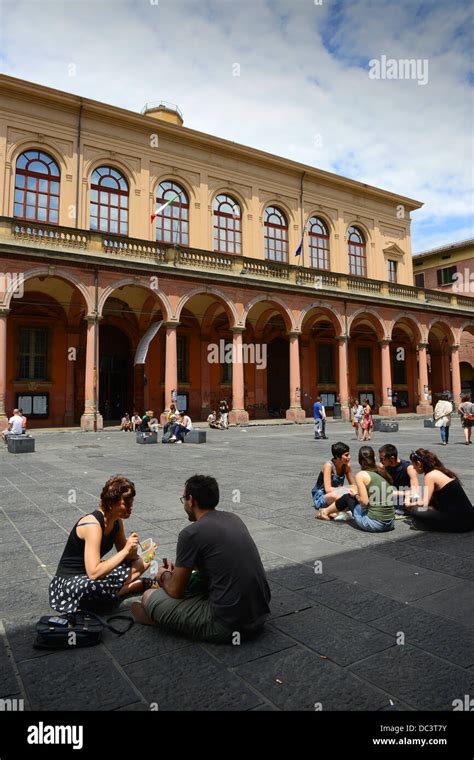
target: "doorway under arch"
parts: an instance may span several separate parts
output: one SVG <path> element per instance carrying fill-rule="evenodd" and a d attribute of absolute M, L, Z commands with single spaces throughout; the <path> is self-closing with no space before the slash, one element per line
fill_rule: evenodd
<path fill-rule="evenodd" d="M 99 330 L 99 409 L 105 421 L 110 423 L 119 421 L 125 412 L 133 413 L 132 405 L 133 401 L 132 362 L 132 354 L 129 340 L 126 334 L 119 328 L 111 325 L 102 325 Z"/>
<path fill-rule="evenodd" d="M 290 407 L 289 386 L 289 342 L 284 338 L 280 337 L 276 337 L 267 344 L 267 398 L 268 412 L 270 417 L 285 417 L 286 411 Z"/>

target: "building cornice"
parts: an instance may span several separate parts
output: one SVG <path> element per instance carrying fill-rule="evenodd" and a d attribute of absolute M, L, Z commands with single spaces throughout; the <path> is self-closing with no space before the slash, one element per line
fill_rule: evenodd
<path fill-rule="evenodd" d="M 258 163 L 266 167 L 270 166 L 298 178 L 305 172 L 307 178 L 332 186 L 378 198 L 381 200 L 403 206 L 409 211 L 420 209 L 424 205 L 419 201 L 323 170 L 218 137 L 184 127 L 157 120 L 151 117 L 69 93 L 5 75 L 0 75 L 0 91 L 15 97 L 21 97 L 30 103 L 33 99 L 48 105 L 54 102 L 54 106 L 70 112 L 78 109 L 82 103 L 84 116 L 89 114 L 108 123 L 120 124 L 139 131 L 150 130 L 173 138 L 216 150 L 222 153 L 243 158 L 254 164 Z"/>

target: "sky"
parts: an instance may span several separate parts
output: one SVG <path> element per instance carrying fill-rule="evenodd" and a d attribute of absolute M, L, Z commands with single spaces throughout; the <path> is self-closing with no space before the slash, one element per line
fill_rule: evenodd
<path fill-rule="evenodd" d="M 185 126 L 266 151 L 422 201 L 426 205 L 412 216 L 412 248 L 414 253 L 474 237 L 473 220 L 473 160 L 474 14 L 470 0 L 95 0 L 0 0 L 0 72 L 139 112 L 146 102 L 163 100 L 178 104 L 184 116 Z"/>

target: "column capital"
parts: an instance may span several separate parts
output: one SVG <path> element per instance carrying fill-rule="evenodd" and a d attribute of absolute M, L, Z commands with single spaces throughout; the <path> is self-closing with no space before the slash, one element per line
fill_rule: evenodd
<path fill-rule="evenodd" d="M 167 329 L 177 329 L 177 328 L 180 324 L 180 322 L 174 321 L 163 321 L 162 326 L 166 328 Z"/>
<path fill-rule="evenodd" d="M 454 344 L 450 346 L 450 352 L 453 353 L 460 350 L 460 344 Z"/>
<path fill-rule="evenodd" d="M 231 330 L 234 335 L 238 335 L 243 333 L 245 330 L 246 329 L 245 326 L 235 326 L 231 328 Z"/>
<path fill-rule="evenodd" d="M 380 340 L 379 339 L 378 343 L 380 346 L 384 346 L 389 345 L 392 343 L 392 339 L 390 338 L 384 338 Z"/>
<path fill-rule="evenodd" d="M 0 318 L 5 318 L 9 315 L 11 310 L 7 308 L 0 308 Z"/>
<path fill-rule="evenodd" d="M 298 337 L 303 334 L 301 333 L 303 332 L 296 330 L 291 330 L 287 332 L 287 333 L 289 337 Z"/>
<path fill-rule="evenodd" d="M 101 315 L 89 314 L 84 317 L 85 321 L 87 321 L 88 324 L 92 324 L 99 323 L 103 318 Z"/>
<path fill-rule="evenodd" d="M 421 342 L 417 344 L 417 350 L 424 349 L 428 349 L 429 347 L 429 343 L 425 342 Z"/>
<path fill-rule="evenodd" d="M 336 337 L 336 340 L 340 342 L 341 343 L 347 343 L 349 340 L 349 336 L 347 335 L 340 335 Z"/>

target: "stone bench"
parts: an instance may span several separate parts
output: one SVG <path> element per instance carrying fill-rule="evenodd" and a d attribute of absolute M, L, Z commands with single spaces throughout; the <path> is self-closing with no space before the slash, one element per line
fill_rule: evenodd
<path fill-rule="evenodd" d="M 158 441 L 158 436 L 157 432 L 136 432 L 136 443 L 141 444 L 156 444 Z"/>
<path fill-rule="evenodd" d="M 206 430 L 201 430 L 193 429 L 185 435 L 184 440 L 185 443 L 199 444 L 206 443 Z"/>
<path fill-rule="evenodd" d="M 389 433 L 398 432 L 399 428 L 399 423 L 387 420 L 381 420 L 379 430 L 380 432 Z"/>
<path fill-rule="evenodd" d="M 25 434 L 20 435 L 9 435 L 7 440 L 8 452 L 13 454 L 32 453 L 35 451 L 35 440 L 32 436 Z"/>

